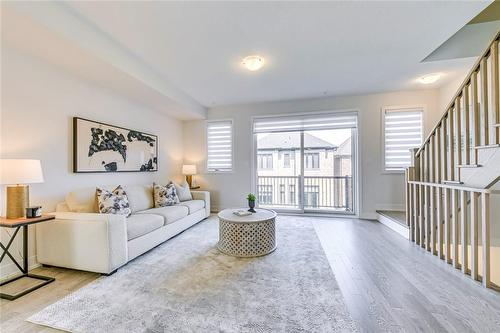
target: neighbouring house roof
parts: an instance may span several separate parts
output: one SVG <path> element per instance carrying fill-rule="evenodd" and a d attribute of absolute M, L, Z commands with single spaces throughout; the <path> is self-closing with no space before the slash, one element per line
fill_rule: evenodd
<path fill-rule="evenodd" d="M 291 133 L 271 133 L 258 140 L 258 150 L 269 149 L 278 149 L 282 150 L 293 149 L 300 149 L 300 135 L 297 133 L 289 134 Z M 304 147 L 309 148 L 325 149 L 336 150 L 337 146 L 328 142 L 308 133 L 304 133 Z"/>
<path fill-rule="evenodd" d="M 347 156 L 351 155 L 351 151 L 352 147 L 351 142 L 351 137 L 350 137 L 340 144 L 336 152 L 335 151 L 335 155 L 343 155 Z"/>

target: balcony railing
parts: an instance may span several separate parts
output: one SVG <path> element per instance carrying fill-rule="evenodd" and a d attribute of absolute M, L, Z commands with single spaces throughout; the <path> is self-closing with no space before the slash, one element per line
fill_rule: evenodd
<path fill-rule="evenodd" d="M 347 176 L 258 176 L 257 190 L 259 206 L 288 209 L 301 209 L 302 207 L 307 210 L 329 210 L 349 212 L 353 212 L 352 201 L 352 176 Z"/>

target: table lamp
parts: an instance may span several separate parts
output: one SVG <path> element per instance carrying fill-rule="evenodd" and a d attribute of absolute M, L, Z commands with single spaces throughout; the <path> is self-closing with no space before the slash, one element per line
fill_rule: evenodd
<path fill-rule="evenodd" d="M 193 174 L 194 176 L 197 172 L 196 165 L 183 165 L 182 168 L 182 174 L 186 176 L 186 180 L 189 185 L 190 189 L 191 188 L 195 187 L 195 182 L 193 178 Z"/>
<path fill-rule="evenodd" d="M 0 159 L 0 169 L 1 183 L 7 185 L 7 205 L 6 218 L 11 219 L 20 218 L 25 216 L 25 210 L 29 205 L 29 186 L 26 184 L 39 183 L 43 183 L 43 177 L 40 160 L 23 159 Z"/>

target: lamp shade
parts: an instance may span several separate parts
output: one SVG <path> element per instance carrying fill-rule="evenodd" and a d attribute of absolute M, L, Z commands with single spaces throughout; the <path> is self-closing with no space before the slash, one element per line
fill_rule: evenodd
<path fill-rule="evenodd" d="M 40 160 L 22 159 L 0 159 L 0 174 L 1 178 L 0 180 L 2 184 L 20 184 L 43 183 L 43 175 Z"/>
<path fill-rule="evenodd" d="M 195 175 L 197 172 L 196 165 L 183 165 L 182 170 L 182 174 L 185 175 Z"/>

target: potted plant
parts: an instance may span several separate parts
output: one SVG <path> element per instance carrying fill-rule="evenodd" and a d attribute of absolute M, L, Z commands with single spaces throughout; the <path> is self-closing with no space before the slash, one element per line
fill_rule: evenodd
<path fill-rule="evenodd" d="M 248 211 L 253 213 L 257 212 L 254 209 L 255 205 L 256 197 L 254 194 L 250 193 L 247 197 L 248 203 L 249 208 L 251 208 Z"/>

